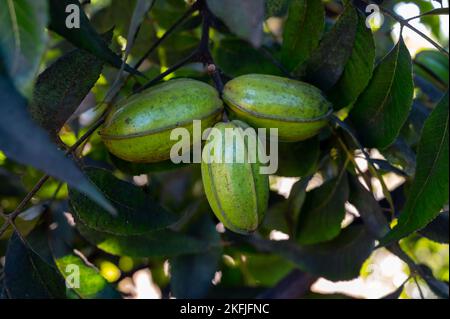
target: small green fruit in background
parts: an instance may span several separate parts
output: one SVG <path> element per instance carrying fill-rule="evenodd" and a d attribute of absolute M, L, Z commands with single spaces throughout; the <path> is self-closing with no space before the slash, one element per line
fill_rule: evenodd
<path fill-rule="evenodd" d="M 332 107 L 320 90 L 310 84 L 277 76 L 256 74 L 250 74 L 235 78 L 226 84 L 223 93 L 223 99 L 237 118 L 256 128 L 278 128 L 279 141 L 292 142 L 304 140 L 316 135 L 327 122 L 327 117 L 332 113 Z"/>
<path fill-rule="evenodd" d="M 205 83 L 189 79 L 176 79 L 150 88 L 134 96 L 117 106 L 108 116 L 100 134 L 108 150 L 117 157 L 130 162 L 151 163 L 170 159 L 170 150 L 177 140 L 169 140 L 172 129 L 182 127 L 187 128 L 192 137 L 193 120 L 202 120 L 202 130 L 214 125 L 221 117 L 223 105 L 215 88 Z"/>
<path fill-rule="evenodd" d="M 226 123 L 218 123 L 215 127 L 221 135 L 212 137 L 212 131 L 203 150 L 203 159 L 201 167 L 203 183 L 206 195 L 212 209 L 219 220 L 230 230 L 238 233 L 245 234 L 255 231 L 263 220 L 268 205 L 269 189 L 268 176 L 260 174 L 259 169 L 261 165 L 256 149 L 249 147 L 248 139 L 244 137 L 244 130 L 250 126 L 238 120 Z M 212 162 L 210 159 L 218 157 L 224 159 L 227 151 L 234 151 L 238 154 L 243 154 L 244 162 Z M 226 128 L 235 129 L 236 135 L 235 143 L 226 138 Z M 256 159 L 256 163 L 250 163 L 248 154 L 254 151 L 253 155 Z M 258 146 L 260 142 L 254 131 L 252 131 Z M 223 147 L 215 148 L 218 144 Z"/>

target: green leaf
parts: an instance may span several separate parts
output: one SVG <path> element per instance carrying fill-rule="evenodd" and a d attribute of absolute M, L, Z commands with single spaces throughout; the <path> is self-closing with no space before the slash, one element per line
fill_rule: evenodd
<path fill-rule="evenodd" d="M 320 144 L 318 138 L 313 138 L 302 142 L 296 143 L 279 143 L 279 167 L 275 175 L 287 177 L 303 177 L 312 174 L 315 170 L 318 163 L 320 152 Z"/>
<path fill-rule="evenodd" d="M 177 164 L 173 163 L 170 159 L 164 161 L 153 163 L 139 163 L 129 162 L 121 159 L 111 154 L 109 154 L 112 164 L 118 169 L 123 172 L 134 176 L 143 174 L 147 174 L 157 172 L 171 171 L 172 170 L 179 169 L 190 164 L 181 163 Z"/>
<path fill-rule="evenodd" d="M 77 227 L 81 235 L 88 241 L 102 250 L 112 255 L 119 256 L 126 256 L 138 258 L 151 257 L 171 257 L 180 255 L 201 253 L 209 249 L 209 243 L 205 242 L 184 234 L 168 230 L 157 231 L 138 236 L 120 236 L 98 232 L 88 228 L 81 223 L 77 223 Z"/>
<path fill-rule="evenodd" d="M 449 122 L 449 111 L 448 92 L 433 111 L 425 123 L 418 148 L 416 176 L 409 192 L 405 206 L 399 217 L 398 225 L 381 241 L 385 244 L 398 240 L 410 234 L 415 231 L 423 228 L 437 217 L 443 207 L 449 201 L 449 132 L 448 128 Z"/>
<path fill-rule="evenodd" d="M 291 261 L 298 267 L 304 271 L 317 276 L 321 276 L 333 281 L 350 280 L 359 276 L 361 266 L 370 255 L 376 245 L 373 237 L 368 234 L 364 226 L 360 225 L 351 225 L 343 230 L 339 236 L 333 240 L 325 243 L 303 246 L 299 246 L 290 241 L 270 241 L 253 237 L 248 239 L 253 246 L 262 251 L 274 253 L 283 257 Z"/>
<path fill-rule="evenodd" d="M 422 76 L 433 83 L 438 82 L 437 84 L 443 86 L 448 87 L 449 83 L 449 59 L 437 50 L 424 50 L 417 54 L 414 60 L 415 67 L 415 71 L 419 71 Z"/>
<path fill-rule="evenodd" d="M 244 41 L 236 38 L 226 37 L 220 41 L 219 45 L 215 46 L 213 53 L 215 62 L 226 75 L 233 77 L 252 73 L 256 73 L 277 75 L 281 75 L 279 69 L 274 65 L 259 51 Z"/>
<path fill-rule="evenodd" d="M 358 97 L 364 90 L 371 79 L 374 67 L 375 55 L 375 45 L 373 36 L 371 30 L 365 26 L 365 17 L 358 13 L 358 23 L 353 50 L 343 72 L 342 76 L 328 94 L 328 98 L 332 103 L 335 110 L 351 105 L 356 101 Z"/>
<path fill-rule="evenodd" d="M 74 269 L 76 269 L 76 273 L 79 274 L 79 286 L 77 287 L 69 288 L 78 296 L 83 299 L 115 299 L 120 298 L 120 294 L 99 274 L 98 270 L 91 265 L 87 265 L 80 257 L 73 254 L 67 254 L 67 255 L 55 258 L 55 261 L 58 268 L 63 277 L 70 282 L 70 276 L 74 274 Z"/>
<path fill-rule="evenodd" d="M 219 234 L 216 230 L 215 225 L 210 218 L 211 215 L 203 215 L 198 222 L 193 223 L 190 227 L 189 233 L 199 239 L 209 243 L 214 246 L 209 250 L 199 254 L 184 255 L 173 258 L 170 262 L 171 284 L 171 291 L 176 298 L 183 299 L 191 299 L 204 298 L 208 292 L 212 285 L 212 281 L 218 266 L 222 251 L 220 248 L 220 238 Z"/>
<path fill-rule="evenodd" d="M 262 43 L 265 2 L 264 0 L 249 0 L 245 1 L 237 0 L 230 0 L 226 1 L 220 0 L 206 0 L 209 8 L 216 16 L 223 20 L 230 30 L 238 36 L 250 42 L 255 47 L 259 47 Z"/>
<path fill-rule="evenodd" d="M 426 227 L 419 231 L 421 235 L 433 241 L 444 244 L 449 244 L 449 212 L 447 211 L 440 214 L 430 223 Z"/>
<path fill-rule="evenodd" d="M 103 66 L 103 60 L 98 58 L 84 50 L 77 49 L 61 57 L 43 72 L 39 76 L 34 89 L 32 100 L 29 107 L 30 112 L 35 121 L 48 131 L 51 136 L 56 136 L 61 128 L 75 111 L 97 81 L 101 73 Z"/>
<path fill-rule="evenodd" d="M 338 236 L 341 231 L 341 224 L 345 216 L 345 204 L 348 198 L 349 193 L 347 176 L 344 169 L 340 176 L 327 182 L 319 188 L 315 189 L 308 193 L 298 218 L 297 233 L 298 242 L 305 245 L 328 241 Z"/>
<path fill-rule="evenodd" d="M 95 168 L 89 168 L 84 171 L 90 180 L 117 209 L 117 215 L 113 216 L 99 206 L 81 193 L 73 189 L 69 189 L 70 202 L 75 219 L 90 228 L 101 232 L 119 235 L 137 235 L 165 228 L 178 220 L 175 215 L 165 210 L 140 188 L 131 184 L 118 179 L 107 170 Z"/>
<path fill-rule="evenodd" d="M 4 60 L 4 64 L 10 77 L 14 82 L 16 88 L 26 96 L 30 95 L 35 77 L 38 71 L 41 60 L 46 47 L 47 37 L 46 27 L 48 18 L 47 0 L 0 0 L 0 58 Z"/>
<path fill-rule="evenodd" d="M 265 10 L 266 12 L 266 17 L 277 16 L 281 17 L 284 16 L 288 9 L 290 0 L 266 0 Z"/>
<path fill-rule="evenodd" d="M 50 21 L 49 28 L 63 37 L 77 47 L 85 50 L 93 54 L 99 58 L 107 62 L 111 65 L 119 69 L 122 67 L 122 59 L 110 50 L 106 42 L 96 31 L 91 24 L 87 16 L 83 10 L 78 0 L 49 0 L 50 8 Z M 66 20 L 69 14 L 70 13 L 66 13 L 66 7 L 71 4 L 78 6 L 80 13 L 80 28 L 68 28 L 66 25 Z M 140 72 L 125 64 L 125 71 L 135 75 L 141 75 Z"/>
<path fill-rule="evenodd" d="M 300 0 L 296 1 L 292 1 L 289 7 L 288 17 L 284 27 L 282 51 L 282 56 L 281 61 L 289 70 L 293 70 L 295 67 L 304 62 L 310 57 L 311 53 L 318 45 L 324 31 L 325 13 L 324 7 L 321 1 L 313 0 Z"/>
<path fill-rule="evenodd" d="M 329 90 L 336 84 L 343 74 L 345 67 L 351 55 L 354 46 L 358 20 L 358 14 L 353 5 L 348 4 L 340 18 L 329 32 L 325 34 L 317 49 L 314 50 L 309 60 L 303 64 L 297 67 L 294 73 L 302 77 L 306 81 L 316 86 L 325 91 Z"/>
<path fill-rule="evenodd" d="M 27 240 L 30 246 L 24 244 L 18 235 L 15 232 L 9 242 L 5 260 L 5 287 L 10 298 L 29 299 L 51 299 L 55 298 L 60 299 L 65 298 L 65 285 L 63 280 L 55 266 L 47 256 L 50 254 L 45 232 L 43 232 L 41 227 L 28 236 Z"/>
<path fill-rule="evenodd" d="M 0 110 L 0 149 L 11 159 L 24 164 L 30 165 L 56 178 L 64 181 L 73 187 L 84 193 L 110 212 L 114 212 L 114 208 L 110 204 L 101 194 L 85 177 L 78 167 L 51 143 L 48 134 L 33 121 L 27 111 L 26 101 L 15 89 L 11 82 L 2 75 L 1 63 L 0 65 L 0 98 L 3 104 Z"/>
<path fill-rule="evenodd" d="M 383 149 L 392 144 L 398 135 L 408 117 L 409 112 L 411 108 L 414 90 L 412 75 L 412 67 L 410 55 L 402 38 L 394 48 L 380 63 L 375 70 L 372 78 L 367 88 L 361 95 L 355 104 L 350 114 L 353 122 L 365 147 L 375 147 Z"/>

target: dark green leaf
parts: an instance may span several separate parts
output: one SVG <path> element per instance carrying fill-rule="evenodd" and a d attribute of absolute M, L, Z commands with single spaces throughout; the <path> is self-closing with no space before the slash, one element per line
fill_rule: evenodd
<path fill-rule="evenodd" d="M 290 0 L 265 0 L 266 4 L 265 9 L 266 13 L 266 17 L 277 16 L 284 16 L 288 9 Z"/>
<path fill-rule="evenodd" d="M 212 285 L 212 281 L 216 272 L 221 255 L 220 242 L 220 238 L 219 234 L 216 230 L 215 226 L 208 215 L 203 215 L 199 221 L 191 225 L 191 230 L 190 234 L 194 235 L 198 238 L 214 246 L 209 250 L 199 254 L 185 255 L 176 257 L 171 260 L 171 291 L 176 298 L 186 299 L 199 298 L 204 298 L 208 292 Z"/>
<path fill-rule="evenodd" d="M 448 129 L 449 121 L 449 109 L 448 92 L 443 99 L 436 107 L 426 122 L 423 129 L 421 140 L 418 147 L 417 166 L 415 179 L 411 187 L 405 207 L 401 213 L 399 218 L 398 225 L 381 241 L 385 244 L 398 240 L 417 230 L 421 229 L 431 222 L 439 213 L 445 204 L 448 203 L 449 195 L 449 133 Z"/>
<path fill-rule="evenodd" d="M 324 36 L 317 49 L 313 51 L 310 59 L 294 71 L 297 75 L 302 76 L 306 81 L 311 83 L 325 91 L 329 90 L 336 84 L 343 74 L 345 67 L 351 55 L 354 46 L 358 20 L 358 14 L 353 5 L 348 4 L 344 12 L 330 31 Z"/>
<path fill-rule="evenodd" d="M 389 230 L 389 224 L 383 213 L 383 211 L 371 192 L 370 192 L 359 182 L 358 178 L 352 176 L 349 178 L 350 184 L 350 193 L 349 202 L 354 205 L 362 219 L 369 233 L 375 237 L 373 238 L 383 238 Z"/>
<path fill-rule="evenodd" d="M 79 192 L 70 188 L 70 201 L 75 219 L 81 222 L 88 227 L 94 230 L 117 235 L 137 235 L 165 228 L 173 223 L 177 220 L 175 215 L 165 210 L 140 188 L 131 184 L 115 178 L 112 173 L 106 170 L 95 168 L 90 168 L 85 170 L 86 175 L 90 180 L 117 209 L 117 216 L 113 216 Z"/>
<path fill-rule="evenodd" d="M 383 149 L 387 147 L 394 142 L 407 118 L 411 108 L 414 89 L 412 77 L 412 68 L 410 55 L 402 38 L 394 48 L 380 63 L 375 70 L 371 81 L 366 89 L 357 100 L 351 112 L 351 118 L 365 147 L 375 147 Z"/>
<path fill-rule="evenodd" d="M 262 251 L 271 252 L 279 255 L 289 260 L 304 271 L 313 274 L 317 276 L 321 276 L 333 281 L 344 280 L 351 280 L 359 275 L 361 266 L 370 255 L 375 245 L 373 237 L 368 234 L 365 228 L 361 225 L 350 226 L 343 230 L 339 236 L 332 241 L 320 244 L 304 246 L 299 246 L 292 242 L 288 241 L 269 241 L 252 237 L 249 242 L 258 249 Z"/>
<path fill-rule="evenodd" d="M 324 29 L 325 12 L 324 7 L 321 1 L 313 0 L 299 0 L 297 1 L 292 1 L 289 8 L 288 18 L 284 27 L 282 53 L 282 57 L 281 62 L 290 70 L 303 63 L 310 57 L 311 53 L 318 45 L 323 33 Z"/>
<path fill-rule="evenodd" d="M 83 10 L 78 0 L 50 0 L 50 23 L 49 28 L 60 35 L 79 48 L 87 51 L 117 68 L 122 68 L 122 59 L 109 49 L 108 45 L 92 26 L 87 16 Z M 66 19 L 70 13 L 65 13 L 66 7 L 71 4 L 78 6 L 80 11 L 80 28 L 68 28 L 66 25 Z M 140 75 L 139 72 L 128 65 L 125 65 L 125 71 L 136 75 Z"/>
<path fill-rule="evenodd" d="M 315 189 L 308 193 L 304 204 L 301 210 L 298 218 L 297 237 L 300 244 L 314 244 L 330 240 L 338 236 L 341 231 L 341 224 L 345 216 L 345 204 L 348 198 L 349 193 L 347 176 L 344 170 L 339 177 L 331 180 L 327 182 L 319 188 Z"/>
<path fill-rule="evenodd" d="M 48 15 L 47 0 L 0 0 L 0 59 L 4 59 L 4 64 L 10 77 L 14 82 L 17 89 L 27 96 L 31 94 L 32 86 L 36 75 L 38 71 L 39 65 L 46 47 L 47 35 L 45 28 L 47 25 Z"/>
<path fill-rule="evenodd" d="M 31 247 L 24 244 L 16 233 L 11 237 L 6 255 L 5 270 L 5 284 L 10 298 L 31 299 L 65 298 L 65 286 L 63 278 L 60 276 L 54 264 L 47 257 L 49 253 L 49 249 L 46 238 L 46 234 L 39 229 L 31 234 L 27 239 Z M 33 247 L 35 243 L 37 247 Z"/>
<path fill-rule="evenodd" d="M 371 30 L 366 27 L 365 20 L 366 18 L 359 14 L 358 17 L 358 23 L 353 50 L 343 72 L 342 76 L 337 83 L 328 94 L 328 96 L 335 109 L 340 109 L 344 107 L 352 105 L 356 101 L 358 97 L 364 90 L 371 79 L 374 67 L 375 57 L 375 45 L 373 36 Z"/>
<path fill-rule="evenodd" d="M 25 193 L 25 189 L 19 177 L 14 174 L 11 173 L 1 167 L 0 168 L 0 198 L 2 197 L 19 196 L 24 194 Z"/>
<path fill-rule="evenodd" d="M 78 223 L 77 227 L 83 237 L 100 249 L 110 254 L 118 256 L 127 256 L 139 258 L 150 257 L 168 257 L 177 256 L 185 254 L 192 254 L 201 253 L 209 249 L 209 243 L 197 239 L 187 235 L 167 230 L 157 231 L 138 236 L 120 236 L 93 231 L 80 223 Z"/>
<path fill-rule="evenodd" d="M 393 300 L 395 300 L 399 299 L 404 289 L 404 285 L 402 285 L 393 292 L 379 299 Z"/>
<path fill-rule="evenodd" d="M 430 223 L 426 227 L 418 232 L 423 236 L 436 242 L 445 244 L 449 244 L 449 211 L 440 214 Z"/>
<path fill-rule="evenodd" d="M 230 30 L 238 36 L 250 42 L 253 46 L 258 47 L 261 45 L 263 32 L 263 27 L 265 4 L 265 0 L 249 0 L 245 1 L 237 0 L 230 0 L 226 1 L 220 0 L 206 0 L 209 8 L 215 15 L 223 20 Z"/>
<path fill-rule="evenodd" d="M 54 177 L 63 180 L 73 187 L 84 193 L 101 205 L 110 212 L 114 212 L 114 209 L 95 187 L 90 183 L 72 161 L 66 158 L 63 153 L 56 148 L 51 142 L 46 132 L 36 124 L 32 120 L 27 111 L 26 102 L 24 98 L 18 93 L 8 79 L 2 75 L 2 70 L 0 64 L 0 99 L 2 103 L 0 110 L 0 148 L 7 156 L 16 161 L 21 163 L 30 165 L 49 174 Z"/>
<path fill-rule="evenodd" d="M 128 174 L 133 175 L 138 175 L 152 173 L 157 172 L 170 171 L 175 169 L 179 169 L 188 165 L 184 163 L 175 164 L 170 160 L 154 163 L 137 163 L 125 161 L 119 158 L 118 158 L 111 154 L 109 154 L 111 160 L 114 166 L 121 171 Z"/>
<path fill-rule="evenodd" d="M 448 299 L 449 299 L 449 284 L 450 283 L 441 281 L 435 278 L 432 271 L 428 266 L 424 265 L 420 265 L 421 271 L 422 269 L 423 278 L 427 284 L 434 294 L 441 298 Z"/>
<path fill-rule="evenodd" d="M 103 60 L 98 58 L 84 50 L 77 49 L 60 58 L 42 73 L 39 76 L 34 89 L 32 100 L 29 107 L 31 114 L 35 121 L 48 131 L 52 136 L 56 136 L 61 128 L 69 118 L 73 114 L 99 78 L 103 65 Z"/>
<path fill-rule="evenodd" d="M 213 52 L 215 61 L 222 71 L 228 76 L 235 77 L 242 75 L 254 73 L 281 75 L 279 70 L 262 53 L 244 41 L 236 38 L 232 38 L 228 37 L 221 40 L 219 45 L 215 47 Z"/>
<path fill-rule="evenodd" d="M 279 143 L 279 167 L 275 175 L 287 177 L 303 177 L 309 175 L 314 172 L 317 167 L 320 153 L 320 148 L 319 141 L 316 137 L 302 142 L 296 143 Z"/>

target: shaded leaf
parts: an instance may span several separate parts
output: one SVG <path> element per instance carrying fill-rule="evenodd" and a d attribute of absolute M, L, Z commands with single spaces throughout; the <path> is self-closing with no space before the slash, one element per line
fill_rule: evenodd
<path fill-rule="evenodd" d="M 4 60 L 4 64 L 10 77 L 19 91 L 28 96 L 31 92 L 34 78 L 37 73 L 41 59 L 46 47 L 47 37 L 46 29 L 48 17 L 47 0 L 0 0 L 0 58 Z"/>
<path fill-rule="evenodd" d="M 235 38 L 228 37 L 221 40 L 218 46 L 214 48 L 213 55 L 216 63 L 225 74 L 232 77 L 236 77 L 242 75 L 254 73 L 281 75 L 280 71 L 275 65 L 271 63 L 263 53 L 253 47 L 245 41 Z"/>
<path fill-rule="evenodd" d="M 96 31 L 91 24 L 87 16 L 83 10 L 78 0 L 49 0 L 50 10 L 50 21 L 49 28 L 53 31 L 57 33 L 76 46 L 89 52 L 113 66 L 120 69 L 122 65 L 122 59 L 110 50 L 106 42 Z M 68 28 L 66 25 L 66 20 L 69 15 L 70 14 L 65 12 L 68 5 L 75 5 L 79 8 L 80 16 L 80 28 Z M 137 75 L 141 74 L 138 71 L 126 64 L 125 67 L 125 71 Z"/>
<path fill-rule="evenodd" d="M 279 163 L 276 175 L 287 177 L 301 177 L 309 175 L 316 170 L 320 153 L 320 144 L 318 138 L 313 138 L 302 142 L 294 143 L 279 143 Z"/>
<path fill-rule="evenodd" d="M 188 254 L 202 253 L 208 249 L 209 243 L 197 239 L 190 236 L 168 230 L 157 231 L 138 236 L 120 236 L 94 231 L 78 222 L 77 227 L 81 235 L 87 240 L 100 249 L 112 255 L 121 256 L 126 256 L 139 258 L 148 257 L 169 257 Z"/>
<path fill-rule="evenodd" d="M 209 8 L 215 15 L 223 20 L 230 30 L 238 36 L 250 42 L 253 46 L 258 47 L 261 45 L 263 32 L 263 27 L 265 4 L 265 0 L 246 0 L 248 1 L 234 0 L 223 1 L 221 0 L 206 0 Z"/>
<path fill-rule="evenodd" d="M 356 101 L 358 97 L 364 90 L 371 79 L 374 67 L 375 57 L 375 45 L 373 36 L 371 30 L 367 28 L 365 22 L 366 18 L 359 14 L 358 15 L 358 21 L 354 44 L 352 52 L 345 66 L 344 72 L 339 80 L 328 94 L 329 100 L 333 103 L 334 109 L 340 109 L 344 107 L 352 105 Z"/>
<path fill-rule="evenodd" d="M 175 164 L 170 160 L 167 160 L 159 162 L 153 163 L 139 163 L 129 162 L 121 159 L 111 154 L 109 154 L 111 161 L 116 168 L 125 173 L 136 176 L 137 175 L 159 172 L 169 171 L 182 168 L 190 164 L 183 163 Z"/>
<path fill-rule="evenodd" d="M 287 20 L 284 27 L 281 61 L 290 71 L 304 62 L 310 57 L 311 53 L 318 45 L 324 31 L 325 13 L 324 7 L 321 1 L 313 0 L 300 0 L 296 1 L 291 1 Z"/>
<path fill-rule="evenodd" d="M 401 285 L 401 286 L 391 293 L 379 299 L 393 300 L 395 300 L 399 299 L 404 289 L 404 285 Z"/>
<path fill-rule="evenodd" d="M 76 49 L 61 57 L 43 72 L 39 76 L 36 83 L 29 109 L 33 119 L 50 133 L 52 137 L 57 135 L 59 131 L 66 122 L 75 111 L 97 81 L 101 73 L 104 61 L 98 58 L 84 50 Z"/>
<path fill-rule="evenodd" d="M 383 149 L 393 143 L 408 117 L 409 112 L 411 108 L 414 89 L 412 77 L 412 68 L 410 55 L 402 38 L 394 48 L 380 63 L 376 68 L 373 76 L 368 86 L 358 99 L 351 112 L 351 118 L 365 147 L 375 147 Z"/>
<path fill-rule="evenodd" d="M 349 280 L 359 276 L 361 266 L 370 255 L 375 246 L 375 242 L 372 236 L 370 236 L 362 225 L 354 225 L 348 227 L 342 231 L 340 235 L 332 241 L 315 245 L 299 246 L 292 242 L 288 241 L 269 241 L 253 237 L 249 240 L 251 244 L 262 251 L 271 252 L 279 255 L 289 260 L 304 271 L 317 276 L 322 276 L 332 281 L 345 280 Z"/>
<path fill-rule="evenodd" d="M 447 282 L 441 281 L 435 278 L 433 274 L 431 269 L 428 266 L 424 265 L 419 265 L 422 271 L 423 277 L 423 278 L 427 284 L 434 294 L 441 298 L 448 299 L 449 299 L 449 283 Z"/>
<path fill-rule="evenodd" d="M 208 215 L 203 215 L 198 222 L 191 225 L 189 233 L 199 239 L 209 243 L 213 246 L 210 250 L 197 254 L 179 256 L 174 258 L 170 261 L 171 267 L 171 290 L 174 296 L 179 299 L 204 298 L 211 287 L 213 278 L 218 267 L 219 261 L 221 257 L 220 240 L 219 234 L 216 230 L 215 226 Z"/>
<path fill-rule="evenodd" d="M 338 236 L 341 230 L 341 224 L 345 216 L 345 204 L 348 198 L 349 190 L 347 177 L 344 170 L 339 177 L 331 180 L 327 182 L 319 188 L 313 190 L 307 194 L 305 202 L 301 210 L 298 218 L 297 235 L 298 242 L 302 244 L 313 244 L 330 240 Z"/>
<path fill-rule="evenodd" d="M 303 79 L 325 91 L 331 89 L 338 81 L 342 75 L 353 50 L 354 46 L 358 20 L 358 15 L 356 9 L 349 3 L 340 18 L 329 32 L 325 34 L 317 49 L 314 50 L 309 60 L 294 70 L 294 73 L 303 77 Z"/>
<path fill-rule="evenodd" d="M 0 168 L 0 198 L 4 197 L 15 196 L 20 196 L 24 194 L 25 193 L 25 189 L 23 184 L 18 176 L 9 172 L 1 167 Z"/>
<path fill-rule="evenodd" d="M 113 176 L 111 172 L 103 169 L 93 168 L 89 168 L 84 171 L 90 180 L 117 209 L 117 215 L 113 216 L 99 206 L 81 193 L 73 189 L 69 189 L 70 202 L 75 219 L 81 222 L 88 227 L 94 230 L 117 235 L 137 235 L 156 230 L 162 229 L 174 223 L 177 219 L 175 215 L 165 210 L 140 188 L 124 181 L 120 180 Z"/>
<path fill-rule="evenodd" d="M 369 233 L 375 237 L 373 238 L 381 238 L 389 232 L 389 225 L 388 221 L 385 217 L 379 204 L 371 192 L 368 191 L 359 181 L 356 177 L 350 175 L 349 180 L 350 188 L 351 192 L 350 193 L 349 202 L 354 205 L 362 219 Z"/>
<path fill-rule="evenodd" d="M 449 244 L 449 211 L 440 214 L 430 223 L 426 227 L 419 231 L 421 235 L 433 241 L 440 243 Z"/>
<path fill-rule="evenodd" d="M 110 212 L 114 212 L 114 208 L 110 205 L 97 189 L 89 182 L 73 162 L 64 156 L 63 152 L 59 151 L 51 142 L 46 132 L 33 122 L 27 111 L 26 102 L 24 98 L 18 93 L 8 79 L 2 75 L 2 70 L 0 64 L 0 99 L 2 102 L 0 109 L 0 149 L 9 157 L 14 160 L 23 164 L 27 164 L 45 172 L 54 177 L 63 180 L 73 187 L 84 193 L 101 205 Z"/>
<path fill-rule="evenodd" d="M 448 92 L 441 102 L 435 108 L 425 123 L 418 149 L 416 176 L 409 192 L 406 204 L 399 218 L 398 224 L 381 242 L 385 244 L 398 240 L 417 230 L 421 229 L 431 222 L 440 212 L 444 205 L 448 202 L 449 196 L 449 144 L 448 135 L 449 115 Z"/>
<path fill-rule="evenodd" d="M 5 284 L 10 298 L 31 299 L 65 298 L 65 286 L 63 278 L 60 276 L 54 264 L 47 257 L 49 253 L 49 248 L 46 239 L 46 234 L 39 229 L 31 234 L 27 239 L 31 246 L 31 248 L 24 244 L 15 232 L 9 242 L 6 255 L 5 270 Z M 37 247 L 33 247 L 35 243 Z"/>

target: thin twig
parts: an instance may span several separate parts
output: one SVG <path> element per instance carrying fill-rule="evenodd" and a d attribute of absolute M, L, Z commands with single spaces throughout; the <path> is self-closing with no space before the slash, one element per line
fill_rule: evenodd
<path fill-rule="evenodd" d="M 142 64 L 153 52 L 158 46 L 176 30 L 182 23 L 196 11 L 198 10 L 198 6 L 197 2 L 196 2 L 163 34 L 160 38 L 153 43 L 153 44 L 136 64 L 135 69 L 139 68 Z"/>
<path fill-rule="evenodd" d="M 440 45 L 435 41 L 421 31 L 416 28 L 409 23 L 407 19 L 404 19 L 395 13 L 388 9 L 381 6 L 379 6 L 382 12 L 383 12 L 390 17 L 397 21 L 402 27 L 406 27 L 410 29 L 416 33 L 431 44 L 448 57 L 449 57 L 449 52 L 447 51 Z M 372 4 L 367 0 L 362 0 L 367 4 Z"/>
<path fill-rule="evenodd" d="M 422 298 L 420 299 L 425 299 L 422 289 L 416 277 L 417 276 L 413 276 L 413 279 L 418 289 L 420 297 Z"/>

